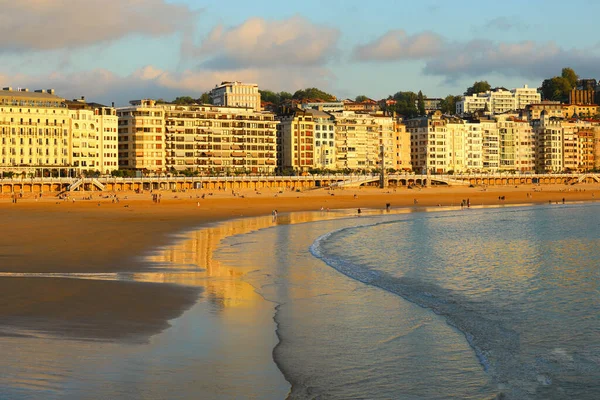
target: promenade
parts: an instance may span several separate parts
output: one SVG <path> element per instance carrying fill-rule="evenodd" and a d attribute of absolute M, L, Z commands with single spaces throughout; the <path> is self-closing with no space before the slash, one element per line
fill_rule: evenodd
<path fill-rule="evenodd" d="M 133 178 L 100 177 L 96 178 L 0 178 L 0 194 L 57 193 L 75 191 L 107 191 L 111 192 L 130 191 L 170 190 L 174 191 L 198 189 L 215 190 L 238 190 L 243 189 L 260 190 L 266 188 L 279 188 L 295 191 L 300 191 L 318 188 L 342 188 L 368 186 L 381 187 L 381 175 L 310 175 L 308 176 L 232 176 L 210 177 L 190 177 L 156 176 Z M 494 186 L 537 185 L 571 185 L 600 183 L 600 174 L 520 174 L 500 173 L 494 174 L 421 175 L 407 174 L 390 174 L 385 176 L 383 187 L 419 187 L 443 185 L 448 186 Z"/>

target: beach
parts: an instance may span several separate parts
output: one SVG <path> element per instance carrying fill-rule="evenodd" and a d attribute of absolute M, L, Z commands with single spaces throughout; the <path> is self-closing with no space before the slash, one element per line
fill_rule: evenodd
<path fill-rule="evenodd" d="M 595 200 L 600 193 L 600 185 L 563 186 L 540 186 L 530 185 L 517 187 L 436 187 L 416 189 L 398 188 L 377 189 L 373 188 L 317 189 L 298 192 L 265 189 L 261 191 L 217 192 L 201 191 L 174 192 L 162 191 L 160 203 L 153 202 L 151 193 L 116 193 L 120 201 L 113 201 L 113 194 L 94 192 L 88 201 L 89 193 L 75 192 L 70 196 L 76 201 L 62 201 L 48 193 L 40 199 L 26 197 L 13 204 L 7 196 L 0 200 L 0 216 L 5 230 L 0 245 L 0 288 L 4 300 L 0 305 L 0 334 L 7 335 L 21 328 L 58 335 L 112 339 L 138 338 L 142 340 L 167 328 L 169 322 L 194 304 L 199 289 L 153 283 L 143 284 L 113 281 L 99 282 L 80 279 L 65 280 L 49 276 L 43 279 L 32 279 L 18 275 L 23 273 L 50 274 L 62 273 L 71 274 L 142 272 L 149 268 L 143 256 L 152 250 L 177 240 L 175 234 L 220 221 L 271 214 L 275 209 L 279 214 L 300 211 L 359 209 L 364 213 L 384 211 L 388 202 L 392 210 L 404 208 L 460 207 L 461 202 L 468 200 L 471 207 L 517 204 L 559 204 Z"/>
<path fill-rule="evenodd" d="M 326 381 L 339 366 L 356 362 L 352 352 L 340 360 L 334 350 L 355 348 L 387 363 L 392 372 L 379 374 L 370 383 L 380 386 L 383 378 L 391 391 L 377 394 L 394 397 L 397 390 L 424 396 L 423 376 L 451 375 L 460 353 L 462 377 L 447 380 L 443 387 L 431 386 L 431 391 L 443 390 L 468 399 L 497 392 L 461 333 L 413 303 L 421 303 L 402 291 L 399 297 L 362 284 L 361 278 L 348 279 L 307 251 L 316 238 L 345 226 L 376 223 L 383 220 L 440 221 L 435 215 L 473 216 L 473 222 L 505 207 L 517 210 L 538 209 L 565 215 L 570 205 L 593 205 L 600 192 L 600 185 L 530 187 L 471 187 L 313 189 L 299 192 L 277 189 L 230 191 L 173 191 L 100 193 L 73 192 L 66 201 L 46 193 L 40 198 L 26 196 L 13 203 L 9 197 L 0 198 L 0 216 L 6 229 L 0 242 L 0 336 L 5 337 L 0 349 L 5 356 L 0 365 L 7 373 L 0 386 L 11 398 L 27 398 L 33 395 L 48 398 L 164 398 L 177 389 L 182 398 L 195 398 L 198 392 L 214 398 L 311 398 L 311 388 L 303 385 L 303 376 L 322 387 L 340 391 L 339 396 L 361 396 L 340 380 Z M 402 260 L 425 243 L 407 224 L 401 239 L 389 249 L 405 248 L 390 260 Z M 412 372 L 397 367 L 412 365 L 412 353 L 402 353 L 395 342 L 403 336 L 409 351 L 427 342 L 427 357 L 418 357 L 420 367 Z M 335 334 L 338 330 L 361 335 L 356 329 L 355 313 L 370 327 L 367 337 L 379 336 L 373 347 L 361 338 Z M 321 364 L 323 383 L 313 380 L 311 370 L 319 358 Z M 388 234 L 370 243 L 370 249 L 397 236 Z M 415 375 L 399 387 L 395 375 Z M 438 241 L 457 240 L 470 232 L 465 231 Z M 133 369 L 125 379 L 118 371 Z M 482 235 L 479 249 L 489 245 Z M 320 360 L 320 352 L 334 352 Z M 418 258 L 408 265 L 419 265 L 422 260 Z M 490 247 L 491 256 L 499 250 Z"/>

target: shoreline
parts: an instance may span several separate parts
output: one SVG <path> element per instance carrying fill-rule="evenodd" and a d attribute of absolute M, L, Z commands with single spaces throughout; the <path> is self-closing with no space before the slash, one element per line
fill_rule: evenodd
<path fill-rule="evenodd" d="M 46 197 L 40 199 L 26 198 L 13 205 L 10 199 L 0 199 L 0 216 L 10 231 L 0 242 L 0 273 L 143 273 L 152 271 L 151 254 L 178 241 L 185 235 L 213 223 L 248 217 L 267 216 L 275 209 L 279 214 L 299 211 L 344 210 L 344 215 L 352 215 L 354 210 L 385 212 L 386 204 L 390 202 L 392 211 L 407 210 L 416 211 L 439 207 L 459 207 L 462 200 L 469 199 L 471 206 L 491 206 L 560 203 L 593 201 L 600 192 L 600 184 L 571 187 L 560 185 L 537 187 L 515 187 L 472 188 L 436 187 L 419 189 L 373 189 L 369 188 L 334 190 L 319 189 L 300 192 L 265 190 L 261 193 L 253 190 L 241 191 L 235 195 L 198 190 L 183 193 L 161 192 L 161 204 L 152 203 L 151 194 L 119 193 L 120 201 L 114 204 L 108 193 L 92 193 L 92 200 L 81 200 L 90 193 L 74 193 L 75 202 Z M 193 305 L 202 289 L 159 283 L 50 278 L 6 277 L 0 280 L 0 287 L 7 301 L 0 305 L 0 336 L 19 330 L 104 340 L 145 340 L 169 327 L 168 321 L 179 316 Z M 133 290 L 136 304 L 127 303 Z"/>

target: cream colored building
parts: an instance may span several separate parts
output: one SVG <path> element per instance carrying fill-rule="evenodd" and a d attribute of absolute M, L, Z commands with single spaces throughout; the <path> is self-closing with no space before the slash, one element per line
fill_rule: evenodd
<path fill-rule="evenodd" d="M 280 117 L 277 129 L 277 135 L 280 142 L 280 147 L 278 152 L 280 164 L 279 166 L 281 171 L 286 172 L 294 171 L 298 173 L 308 172 L 310 169 L 317 168 L 317 159 L 321 156 L 315 152 L 315 124 L 311 110 L 294 109 L 289 113 Z M 320 139 L 320 144 L 322 144 L 323 139 Z"/>
<path fill-rule="evenodd" d="M 451 145 L 448 134 L 447 129 L 448 118 L 444 117 L 440 111 L 436 111 L 428 116 L 412 119 L 405 122 L 407 131 L 411 134 L 411 162 L 414 170 L 418 173 L 428 173 L 426 172 L 441 173 L 448 172 L 450 168 L 449 154 Z"/>
<path fill-rule="evenodd" d="M 31 92 L 27 89 L 14 90 L 10 88 L 4 88 L 0 93 L 0 166 L 8 170 L 16 167 L 41 168 L 53 167 L 57 169 L 62 169 L 70 164 L 70 119 L 69 112 L 64 103 L 64 99 L 54 94 L 54 90 L 42 90 Z"/>
<path fill-rule="evenodd" d="M 257 84 L 249 83 L 244 83 L 237 81 L 231 82 L 223 82 L 212 90 L 210 94 L 214 105 L 218 106 L 239 107 L 248 107 L 253 109 L 256 111 L 261 111 L 261 97 Z"/>
<path fill-rule="evenodd" d="M 395 144 L 396 148 L 395 150 L 396 170 L 399 171 L 412 171 L 413 167 L 411 161 L 411 146 L 410 135 L 407 131 L 406 126 L 401 120 L 397 119 L 394 120 L 396 136 Z"/>
<path fill-rule="evenodd" d="M 563 160 L 563 137 L 562 120 L 548 117 L 543 111 L 540 119 L 534 120 L 532 124 L 536 139 L 536 172 L 541 173 L 562 172 L 564 167 Z"/>
<path fill-rule="evenodd" d="M 145 99 L 130 102 L 131 106 L 117 109 L 118 122 L 118 155 L 119 169 L 153 172 L 166 172 L 165 133 L 165 111 L 161 106 L 157 106 L 154 100 Z"/>
<path fill-rule="evenodd" d="M 400 145 L 398 134 L 398 125 L 396 120 L 391 117 L 383 115 L 383 113 L 370 114 L 376 127 L 379 139 L 378 157 L 379 163 L 375 168 L 380 169 L 382 164 L 382 156 L 385 170 L 398 170 L 402 168 L 401 160 L 398 156 L 398 149 Z"/>
<path fill-rule="evenodd" d="M 512 117 L 498 117 L 497 122 L 500 139 L 500 169 L 509 171 L 526 172 L 535 170 L 535 137 L 531 126 L 528 122 Z"/>
<path fill-rule="evenodd" d="M 525 115 L 528 121 L 532 121 L 540 119 L 542 111 L 544 111 L 546 116 L 552 118 L 564 118 L 563 106 L 560 102 L 556 101 L 543 101 L 545 102 L 533 103 L 525 107 Z"/>
<path fill-rule="evenodd" d="M 174 170 L 188 170 L 202 174 L 217 173 L 272 173 L 276 166 L 276 123 L 273 113 L 257 112 L 250 108 L 224 107 L 205 105 L 193 105 L 185 106 L 170 104 L 156 104 L 154 100 L 132 101 L 132 106 L 118 109 L 119 125 L 119 168 L 158 173 L 165 173 Z"/>
<path fill-rule="evenodd" d="M 395 141 L 396 135 L 396 128 L 392 117 L 386 117 L 382 115 L 363 113 L 357 113 L 352 111 L 334 112 L 336 137 L 336 165 L 338 170 L 364 171 L 371 172 L 381 168 L 382 146 L 384 147 L 384 161 L 386 169 L 397 169 L 397 163 L 394 157 L 385 157 L 385 154 L 395 155 L 397 146 Z"/>
<path fill-rule="evenodd" d="M 273 112 L 257 112 L 250 108 L 224 107 L 204 105 L 195 105 L 183 106 L 166 104 L 159 107 L 165 112 L 166 132 L 166 165 L 168 170 L 190 170 L 202 173 L 225 173 L 270 174 L 276 170 L 276 121 Z"/>
<path fill-rule="evenodd" d="M 456 118 L 448 119 L 446 126 L 448 150 L 447 148 L 448 171 L 459 172 L 464 172 L 467 168 L 467 124 L 462 120 Z"/>

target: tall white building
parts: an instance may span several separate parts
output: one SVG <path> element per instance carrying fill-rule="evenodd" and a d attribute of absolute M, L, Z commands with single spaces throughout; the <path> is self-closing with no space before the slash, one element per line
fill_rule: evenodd
<path fill-rule="evenodd" d="M 512 89 L 511 92 L 515 99 L 516 110 L 520 110 L 525 109 L 526 106 L 532 104 L 539 104 L 541 101 L 541 94 L 534 88 L 529 88 L 527 84 L 523 86 L 525 87 Z"/>
<path fill-rule="evenodd" d="M 461 101 L 457 102 L 456 107 L 456 112 L 458 115 L 471 114 L 477 111 L 484 111 L 490 115 L 503 114 L 510 111 L 523 109 L 530 104 L 538 104 L 541 100 L 541 96 L 536 89 L 528 88 L 526 84 L 523 88 L 517 88 L 509 91 L 502 88 L 498 88 L 491 91 L 487 91 L 483 93 L 479 93 L 469 96 L 464 96 Z"/>
<path fill-rule="evenodd" d="M 261 111 L 261 98 L 257 84 L 249 83 L 244 83 L 237 81 L 231 82 L 223 82 L 212 90 L 210 94 L 214 105 L 218 106 L 237 107 L 245 107 L 254 109 L 256 111 Z"/>
<path fill-rule="evenodd" d="M 115 108 L 93 103 L 89 104 L 83 99 L 65 102 L 69 110 L 71 126 L 70 157 L 70 162 L 72 169 L 80 171 L 98 171 L 102 173 L 108 173 L 118 169 L 118 132 L 118 122 Z"/>

